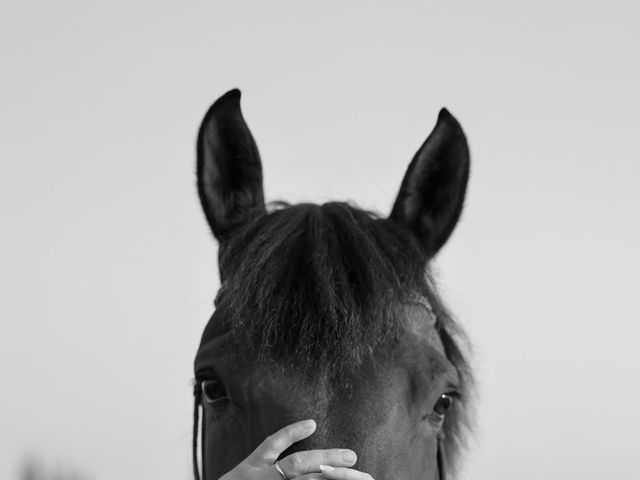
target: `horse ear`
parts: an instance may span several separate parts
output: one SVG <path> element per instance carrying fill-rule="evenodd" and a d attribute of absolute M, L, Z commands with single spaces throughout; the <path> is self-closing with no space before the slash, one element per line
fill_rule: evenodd
<path fill-rule="evenodd" d="M 256 144 L 242 114 L 240 107 L 241 91 L 234 89 L 221 96 L 209 109 L 200 126 L 197 143 L 197 182 L 199 195 L 203 209 L 211 229 L 218 240 L 222 239 L 236 226 L 240 224 L 254 213 L 264 211 L 264 199 L 261 162 Z"/>
<path fill-rule="evenodd" d="M 409 228 L 419 240 L 423 249 L 429 258 L 433 257 L 448 239 L 458 221 L 463 205 L 469 172 L 469 150 L 463 130 L 457 121 L 444 107 L 440 112 L 435 128 L 413 158 L 404 177 L 400 190 L 390 215 L 391 219 Z"/>

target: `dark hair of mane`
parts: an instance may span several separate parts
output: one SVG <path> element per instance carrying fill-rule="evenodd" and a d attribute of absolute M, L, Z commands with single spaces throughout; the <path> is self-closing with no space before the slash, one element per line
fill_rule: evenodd
<path fill-rule="evenodd" d="M 468 398 L 471 393 L 472 376 L 464 353 L 468 347 L 464 336 L 438 297 L 433 277 L 426 267 L 428 261 L 412 233 L 393 221 L 344 203 L 332 202 L 321 205 L 309 204 L 288 205 L 282 202 L 271 204 L 268 212 L 258 212 L 220 244 L 220 267 L 224 274 L 223 287 L 217 300 L 218 328 L 230 329 L 238 340 L 237 345 L 264 360 L 271 359 L 310 372 L 323 368 L 339 374 L 357 366 L 377 349 L 394 342 L 402 330 L 403 320 L 399 307 L 417 294 L 427 297 L 438 318 L 437 327 L 448 358 L 458 370 L 461 380 L 462 398 L 445 422 L 445 463 L 452 467 L 463 438 Z"/>

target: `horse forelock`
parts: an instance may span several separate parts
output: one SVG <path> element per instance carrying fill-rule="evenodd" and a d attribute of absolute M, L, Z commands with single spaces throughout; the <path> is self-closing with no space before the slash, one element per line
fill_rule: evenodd
<path fill-rule="evenodd" d="M 424 289 L 422 272 L 424 263 L 419 249 L 409 234 L 403 234 L 386 220 L 343 203 L 333 203 L 321 205 L 303 204 L 278 208 L 251 221 L 233 236 L 223 248 L 220 262 L 228 273 L 219 302 L 243 345 L 264 356 L 281 360 L 293 358 L 299 366 L 348 367 L 357 363 L 381 344 L 395 340 L 401 326 L 396 309 L 411 292 Z"/>

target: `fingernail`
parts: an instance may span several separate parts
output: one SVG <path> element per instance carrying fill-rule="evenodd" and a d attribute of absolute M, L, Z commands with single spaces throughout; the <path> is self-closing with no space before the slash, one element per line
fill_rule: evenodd
<path fill-rule="evenodd" d="M 300 422 L 301 427 L 305 429 L 311 429 L 316 427 L 316 423 L 314 420 L 310 419 L 311 420 L 307 420 Z"/>
<path fill-rule="evenodd" d="M 334 470 L 334 467 L 326 465 L 320 465 L 319 467 L 322 473 L 323 472 L 330 472 Z"/>
<path fill-rule="evenodd" d="M 353 451 L 349 450 L 342 450 L 340 451 L 342 459 L 346 462 L 353 463 L 355 463 L 356 459 L 356 455 Z"/>

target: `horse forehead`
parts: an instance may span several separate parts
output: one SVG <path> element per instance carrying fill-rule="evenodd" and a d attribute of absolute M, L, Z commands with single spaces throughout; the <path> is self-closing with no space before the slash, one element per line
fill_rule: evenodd
<path fill-rule="evenodd" d="M 317 391 L 322 389 L 328 385 L 328 376 L 324 373 L 320 371 L 311 373 L 280 365 L 271 361 L 264 362 L 258 361 L 252 362 L 253 370 L 250 374 L 250 385 L 258 392 L 263 392 L 283 390 L 287 391 L 290 395 L 303 394 L 307 394 L 309 390 Z"/>
<path fill-rule="evenodd" d="M 312 374 L 294 369 L 254 364 L 254 368 L 247 372 L 246 381 L 244 387 L 245 402 L 249 410 L 258 416 L 273 416 L 277 418 L 288 418 L 290 422 L 306 418 L 313 418 L 319 421 L 326 419 L 333 394 L 330 377 L 326 372 L 317 371 Z"/>

